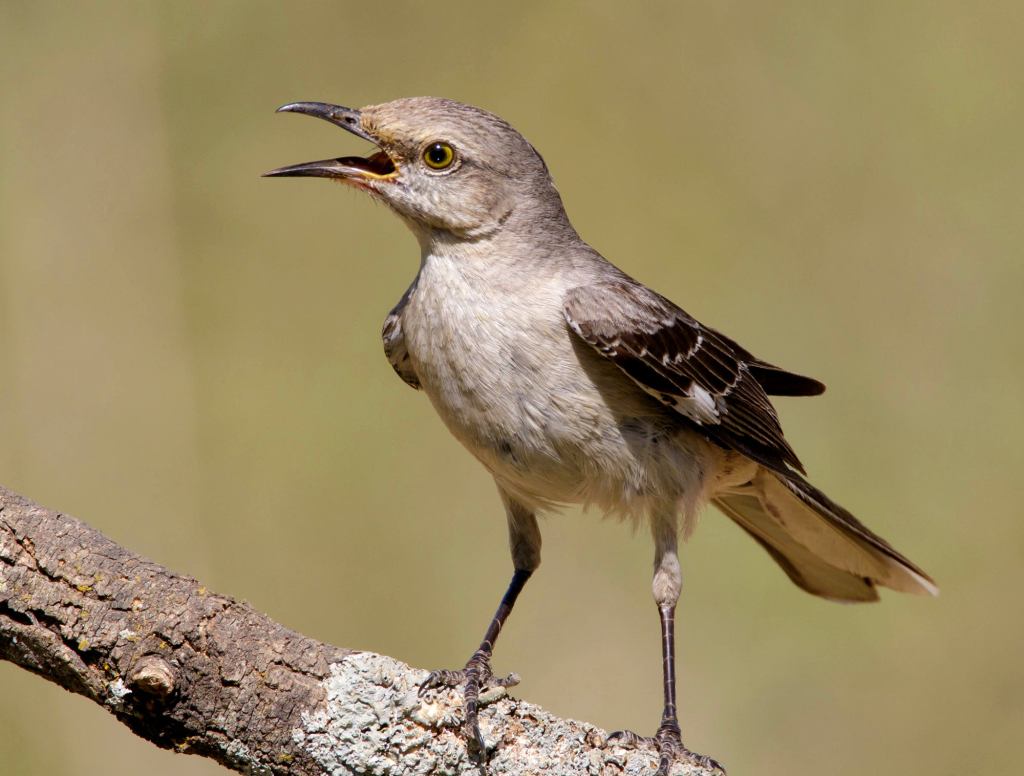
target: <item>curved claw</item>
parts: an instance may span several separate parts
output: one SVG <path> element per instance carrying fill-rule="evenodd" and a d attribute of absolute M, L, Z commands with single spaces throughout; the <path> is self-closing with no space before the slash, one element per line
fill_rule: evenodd
<path fill-rule="evenodd" d="M 641 736 L 630 730 L 617 730 L 608 734 L 606 738 L 606 743 L 614 743 L 629 748 L 638 748 L 646 745 L 654 746 L 657 744 L 653 738 Z"/>
<path fill-rule="evenodd" d="M 668 752 L 660 752 L 659 767 L 654 776 L 670 776 L 671 767 L 676 762 L 686 762 L 706 770 L 716 770 L 727 776 L 726 770 L 719 762 L 708 756 L 695 753 L 683 747 L 681 749 Z"/>
<path fill-rule="evenodd" d="M 479 650 L 467 663 L 465 668 L 458 670 L 437 670 L 430 672 L 417 689 L 419 697 L 423 697 L 428 691 L 439 688 L 447 688 L 462 687 L 465 707 L 465 719 L 463 727 L 470 755 L 475 762 L 482 764 L 486 758 L 486 743 L 478 725 L 478 710 L 481 699 L 481 690 L 492 687 L 508 688 L 519 684 L 520 678 L 518 674 L 512 673 L 504 677 L 496 677 L 492 672 L 488 654 Z"/>
<path fill-rule="evenodd" d="M 654 737 L 641 736 L 630 730 L 620 730 L 610 733 L 606 738 L 606 743 L 615 744 L 629 748 L 655 748 L 659 755 L 659 766 L 655 776 L 669 776 L 672 765 L 676 762 L 685 762 L 706 769 L 715 769 L 726 775 L 726 770 L 719 762 L 708 756 L 692 752 L 683 745 L 677 725 L 667 724 L 662 726 Z"/>
<path fill-rule="evenodd" d="M 687 762 L 706 769 L 715 769 L 726 775 L 725 768 L 717 761 L 708 756 L 693 752 L 682 743 L 678 724 L 674 722 L 663 723 L 656 734 L 654 739 L 659 753 L 659 768 L 655 776 L 669 776 L 669 772 L 673 763 L 680 761 Z"/>
<path fill-rule="evenodd" d="M 475 715 L 471 724 L 468 718 L 464 726 L 464 731 L 467 737 L 467 744 L 471 758 L 478 763 L 484 763 L 486 752 L 486 744 L 479 727 L 478 721 Z"/>
<path fill-rule="evenodd" d="M 462 684 L 467 678 L 465 669 L 459 670 L 442 670 L 431 671 L 418 688 L 418 693 L 419 697 L 423 697 L 429 690 L 441 687 L 456 687 Z"/>

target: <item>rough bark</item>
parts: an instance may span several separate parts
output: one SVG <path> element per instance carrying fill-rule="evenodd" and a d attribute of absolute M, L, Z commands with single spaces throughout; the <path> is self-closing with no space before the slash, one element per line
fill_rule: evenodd
<path fill-rule="evenodd" d="M 126 550 L 74 518 L 45 509 L 0 486 L 0 659 L 9 660 L 103 706 L 135 733 L 160 747 L 207 757 L 242 773 L 319 775 L 324 774 L 483 774 L 470 760 L 460 731 L 461 699 L 457 692 L 442 689 L 420 699 L 416 689 L 426 673 L 388 657 L 330 646 L 291 631 L 243 603 L 211 592 L 194 579 L 179 575 Z M 493 696 L 481 714 L 481 727 L 490 751 L 488 774 L 652 774 L 657 762 L 653 750 L 629 750 L 607 744 L 604 732 L 589 724 L 556 718 L 536 706 L 508 697 L 503 691 Z M 675 774 L 703 774 L 700 769 L 677 766 Z"/>

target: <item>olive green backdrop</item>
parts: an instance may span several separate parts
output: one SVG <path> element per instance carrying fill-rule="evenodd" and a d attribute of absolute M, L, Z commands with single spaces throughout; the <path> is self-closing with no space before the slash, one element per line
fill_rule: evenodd
<path fill-rule="evenodd" d="M 880 605 L 843 608 L 800 593 L 752 541 L 714 512 L 686 548 L 681 622 L 681 711 L 686 741 L 743 774 L 1017 774 L 1024 717 L 1021 490 L 1024 113 L 1019 3 L 908 2 L 622 3 L 37 3 L 2 1 L 0 12 L 0 483 L 86 520 L 120 542 L 323 641 L 388 653 L 421 667 L 457 666 L 474 648 L 510 574 L 501 506 L 487 475 L 446 433 L 427 402 L 394 377 L 380 350 L 379 325 L 417 269 L 417 245 L 396 219 L 358 194 L 318 180 L 261 180 L 259 172 L 284 164 L 363 151 L 367 144 L 321 122 L 272 112 L 288 100 L 325 100 L 356 106 L 414 94 L 444 95 L 493 109 L 523 131 L 545 155 L 580 233 L 608 257 L 765 358 L 827 381 L 824 398 L 778 401 L 788 434 L 817 483 L 934 574 L 944 591 L 936 601 L 888 594 Z M 545 560 L 501 639 L 495 665 L 525 677 L 519 694 L 560 714 L 652 732 L 660 710 L 657 616 L 649 595 L 650 541 L 613 521 L 569 511 L 544 522 Z M 211 763 L 154 749 L 88 702 L 3 663 L 0 667 L 0 769 L 5 774 L 217 774 Z"/>

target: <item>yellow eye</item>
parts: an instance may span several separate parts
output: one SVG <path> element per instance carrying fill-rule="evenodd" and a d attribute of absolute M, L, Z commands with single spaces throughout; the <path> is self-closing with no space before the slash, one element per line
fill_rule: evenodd
<path fill-rule="evenodd" d="M 428 146 L 423 153 L 423 159 L 426 165 L 431 168 L 437 170 L 441 170 L 451 166 L 455 159 L 455 153 L 453 148 L 449 144 L 442 142 L 435 142 Z"/>

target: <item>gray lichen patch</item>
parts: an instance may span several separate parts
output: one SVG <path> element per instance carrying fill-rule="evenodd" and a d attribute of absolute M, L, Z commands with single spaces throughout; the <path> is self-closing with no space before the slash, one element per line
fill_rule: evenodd
<path fill-rule="evenodd" d="M 457 720 L 435 699 L 422 701 L 417 697 L 415 681 L 422 678 L 408 667 L 394 660 L 369 653 L 352 654 L 331 667 L 331 674 L 325 682 L 326 699 L 319 709 L 303 715 L 303 728 L 292 732 L 295 742 L 331 774 L 420 774 L 461 773 L 470 766 L 465 749 L 454 732 L 442 730 L 438 735 L 438 726 L 448 718 L 457 724 Z"/>
<path fill-rule="evenodd" d="M 481 770 L 469 757 L 460 726 L 462 718 L 462 694 L 451 690 L 432 691 L 419 698 L 418 686 L 427 674 L 388 657 L 367 653 L 355 653 L 332 665 L 330 676 L 323 682 L 327 698 L 316 710 L 302 715 L 302 727 L 293 730 L 294 743 L 333 776 L 471 776 L 480 776 Z M 540 774 L 614 776 L 652 776 L 658 764 L 653 750 L 631 750 L 605 744 L 605 733 L 589 724 L 557 718 L 538 707 L 509 697 L 501 697 L 481 710 L 480 725 L 490 753 L 488 776 Z M 673 771 L 674 776 L 708 776 L 715 772 L 679 765 Z"/>
<path fill-rule="evenodd" d="M 238 740 L 233 740 L 226 745 L 224 752 L 226 760 L 234 769 L 252 776 L 271 776 L 272 772 L 271 768 L 259 762 L 246 745 Z"/>
<path fill-rule="evenodd" d="M 122 678 L 118 677 L 115 680 L 108 682 L 107 687 L 108 692 L 107 705 L 112 709 L 118 711 L 122 710 L 124 706 L 123 700 L 132 693 L 131 689 L 126 686 Z"/>

